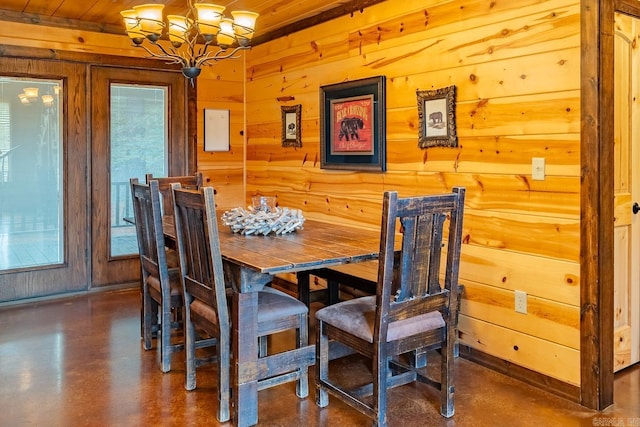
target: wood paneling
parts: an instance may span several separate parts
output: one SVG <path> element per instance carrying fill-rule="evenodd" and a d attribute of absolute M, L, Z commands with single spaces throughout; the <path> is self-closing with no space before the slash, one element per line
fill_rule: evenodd
<path fill-rule="evenodd" d="M 202 172 L 205 185 L 214 187 L 216 191 L 216 202 L 218 208 L 227 208 L 244 205 L 244 131 L 244 102 L 243 93 L 245 73 L 243 58 L 237 60 L 220 62 L 211 67 L 204 68 L 202 74 L 198 79 L 198 170 Z M 208 108 L 230 110 L 230 150 L 226 152 L 204 152 L 204 110 Z"/>
<path fill-rule="evenodd" d="M 576 0 L 491 2 L 454 0 L 446 2 L 429 1 L 383 2 L 353 16 L 343 17 L 283 39 L 254 47 L 247 59 L 247 196 L 258 192 L 277 195 L 280 205 L 301 208 L 307 217 L 371 227 L 379 226 L 382 191 L 397 190 L 403 195 L 447 192 L 458 184 L 467 188 L 461 280 L 467 287 L 460 318 L 462 344 L 574 386 L 580 385 L 580 130 L 580 3 Z M 387 76 L 387 173 L 321 170 L 320 166 L 319 86 L 377 75 Z M 458 148 L 417 148 L 418 120 L 416 90 L 444 87 L 456 84 Z M 302 104 L 302 148 L 280 147 L 280 106 Z M 528 292 L 529 314 L 523 315 L 514 312 L 514 289 Z M 531 157 L 546 158 L 546 180 L 531 180 Z M 294 96 L 295 100 L 284 103 L 275 100 L 280 96 Z"/>

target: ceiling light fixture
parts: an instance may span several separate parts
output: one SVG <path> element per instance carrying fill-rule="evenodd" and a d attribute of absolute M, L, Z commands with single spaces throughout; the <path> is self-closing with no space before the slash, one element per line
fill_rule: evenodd
<path fill-rule="evenodd" d="M 194 3 L 188 0 L 188 9 L 185 15 L 167 15 L 165 24 L 163 17 L 164 4 L 148 4 L 136 6 L 129 10 L 121 11 L 126 31 L 136 47 L 141 47 L 153 58 L 163 59 L 170 63 L 182 64 L 182 74 L 192 82 L 200 74 L 202 66 L 218 61 L 231 58 L 237 58 L 236 54 L 239 50 L 248 49 L 255 30 L 255 24 L 258 14 L 253 12 L 243 11 L 231 11 L 232 19 L 224 17 L 223 12 L 226 7 L 207 3 Z M 159 41 L 166 27 L 170 45 L 165 47 Z M 144 44 L 145 39 L 159 51 L 154 52 Z M 217 46 L 216 50 L 211 46 Z"/>

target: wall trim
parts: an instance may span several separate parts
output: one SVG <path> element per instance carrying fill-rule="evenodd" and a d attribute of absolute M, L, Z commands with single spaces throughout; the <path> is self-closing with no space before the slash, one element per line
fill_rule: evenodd
<path fill-rule="evenodd" d="M 475 363 L 500 373 L 511 378 L 515 379 L 550 393 L 577 403 L 581 403 L 581 396 L 580 387 L 572 384 L 567 383 L 551 377 L 518 365 L 473 348 L 466 345 L 460 344 L 459 349 L 460 356 Z"/>

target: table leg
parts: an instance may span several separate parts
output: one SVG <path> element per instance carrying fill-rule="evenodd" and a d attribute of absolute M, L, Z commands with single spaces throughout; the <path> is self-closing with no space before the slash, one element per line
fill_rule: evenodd
<path fill-rule="evenodd" d="M 258 355 L 257 320 L 258 292 L 248 292 L 242 293 L 234 292 L 233 297 L 232 341 L 233 361 L 233 416 L 234 424 L 241 427 L 255 425 L 258 421 L 258 393 L 257 370 Z"/>
<path fill-rule="evenodd" d="M 298 299 L 308 307 L 310 306 L 310 276 L 308 272 L 304 271 L 297 273 L 298 298 Z"/>

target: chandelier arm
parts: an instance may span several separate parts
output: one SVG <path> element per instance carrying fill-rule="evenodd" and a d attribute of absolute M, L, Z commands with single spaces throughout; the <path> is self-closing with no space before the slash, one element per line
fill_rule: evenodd
<path fill-rule="evenodd" d="M 221 55 L 222 51 L 215 52 L 215 53 L 211 52 L 199 58 L 196 62 L 196 67 L 200 67 L 205 64 L 212 61 L 216 61 L 233 58 L 234 59 L 239 57 L 233 55 L 240 49 L 239 47 L 232 50 L 229 54 Z"/>
<path fill-rule="evenodd" d="M 247 49 L 247 47 L 239 46 L 235 48 L 230 52 L 226 54 L 227 50 L 220 50 L 214 53 L 210 52 L 197 60 L 196 65 L 198 67 L 208 62 L 213 61 L 217 61 L 227 59 L 236 59 L 240 56 L 235 56 L 238 51 Z"/>
<path fill-rule="evenodd" d="M 159 54 L 152 51 L 144 45 L 138 45 L 135 47 L 139 47 L 145 50 L 151 57 L 160 59 L 168 61 L 169 64 L 184 64 L 184 58 L 168 53 L 164 48 L 161 48 L 163 54 Z"/>

